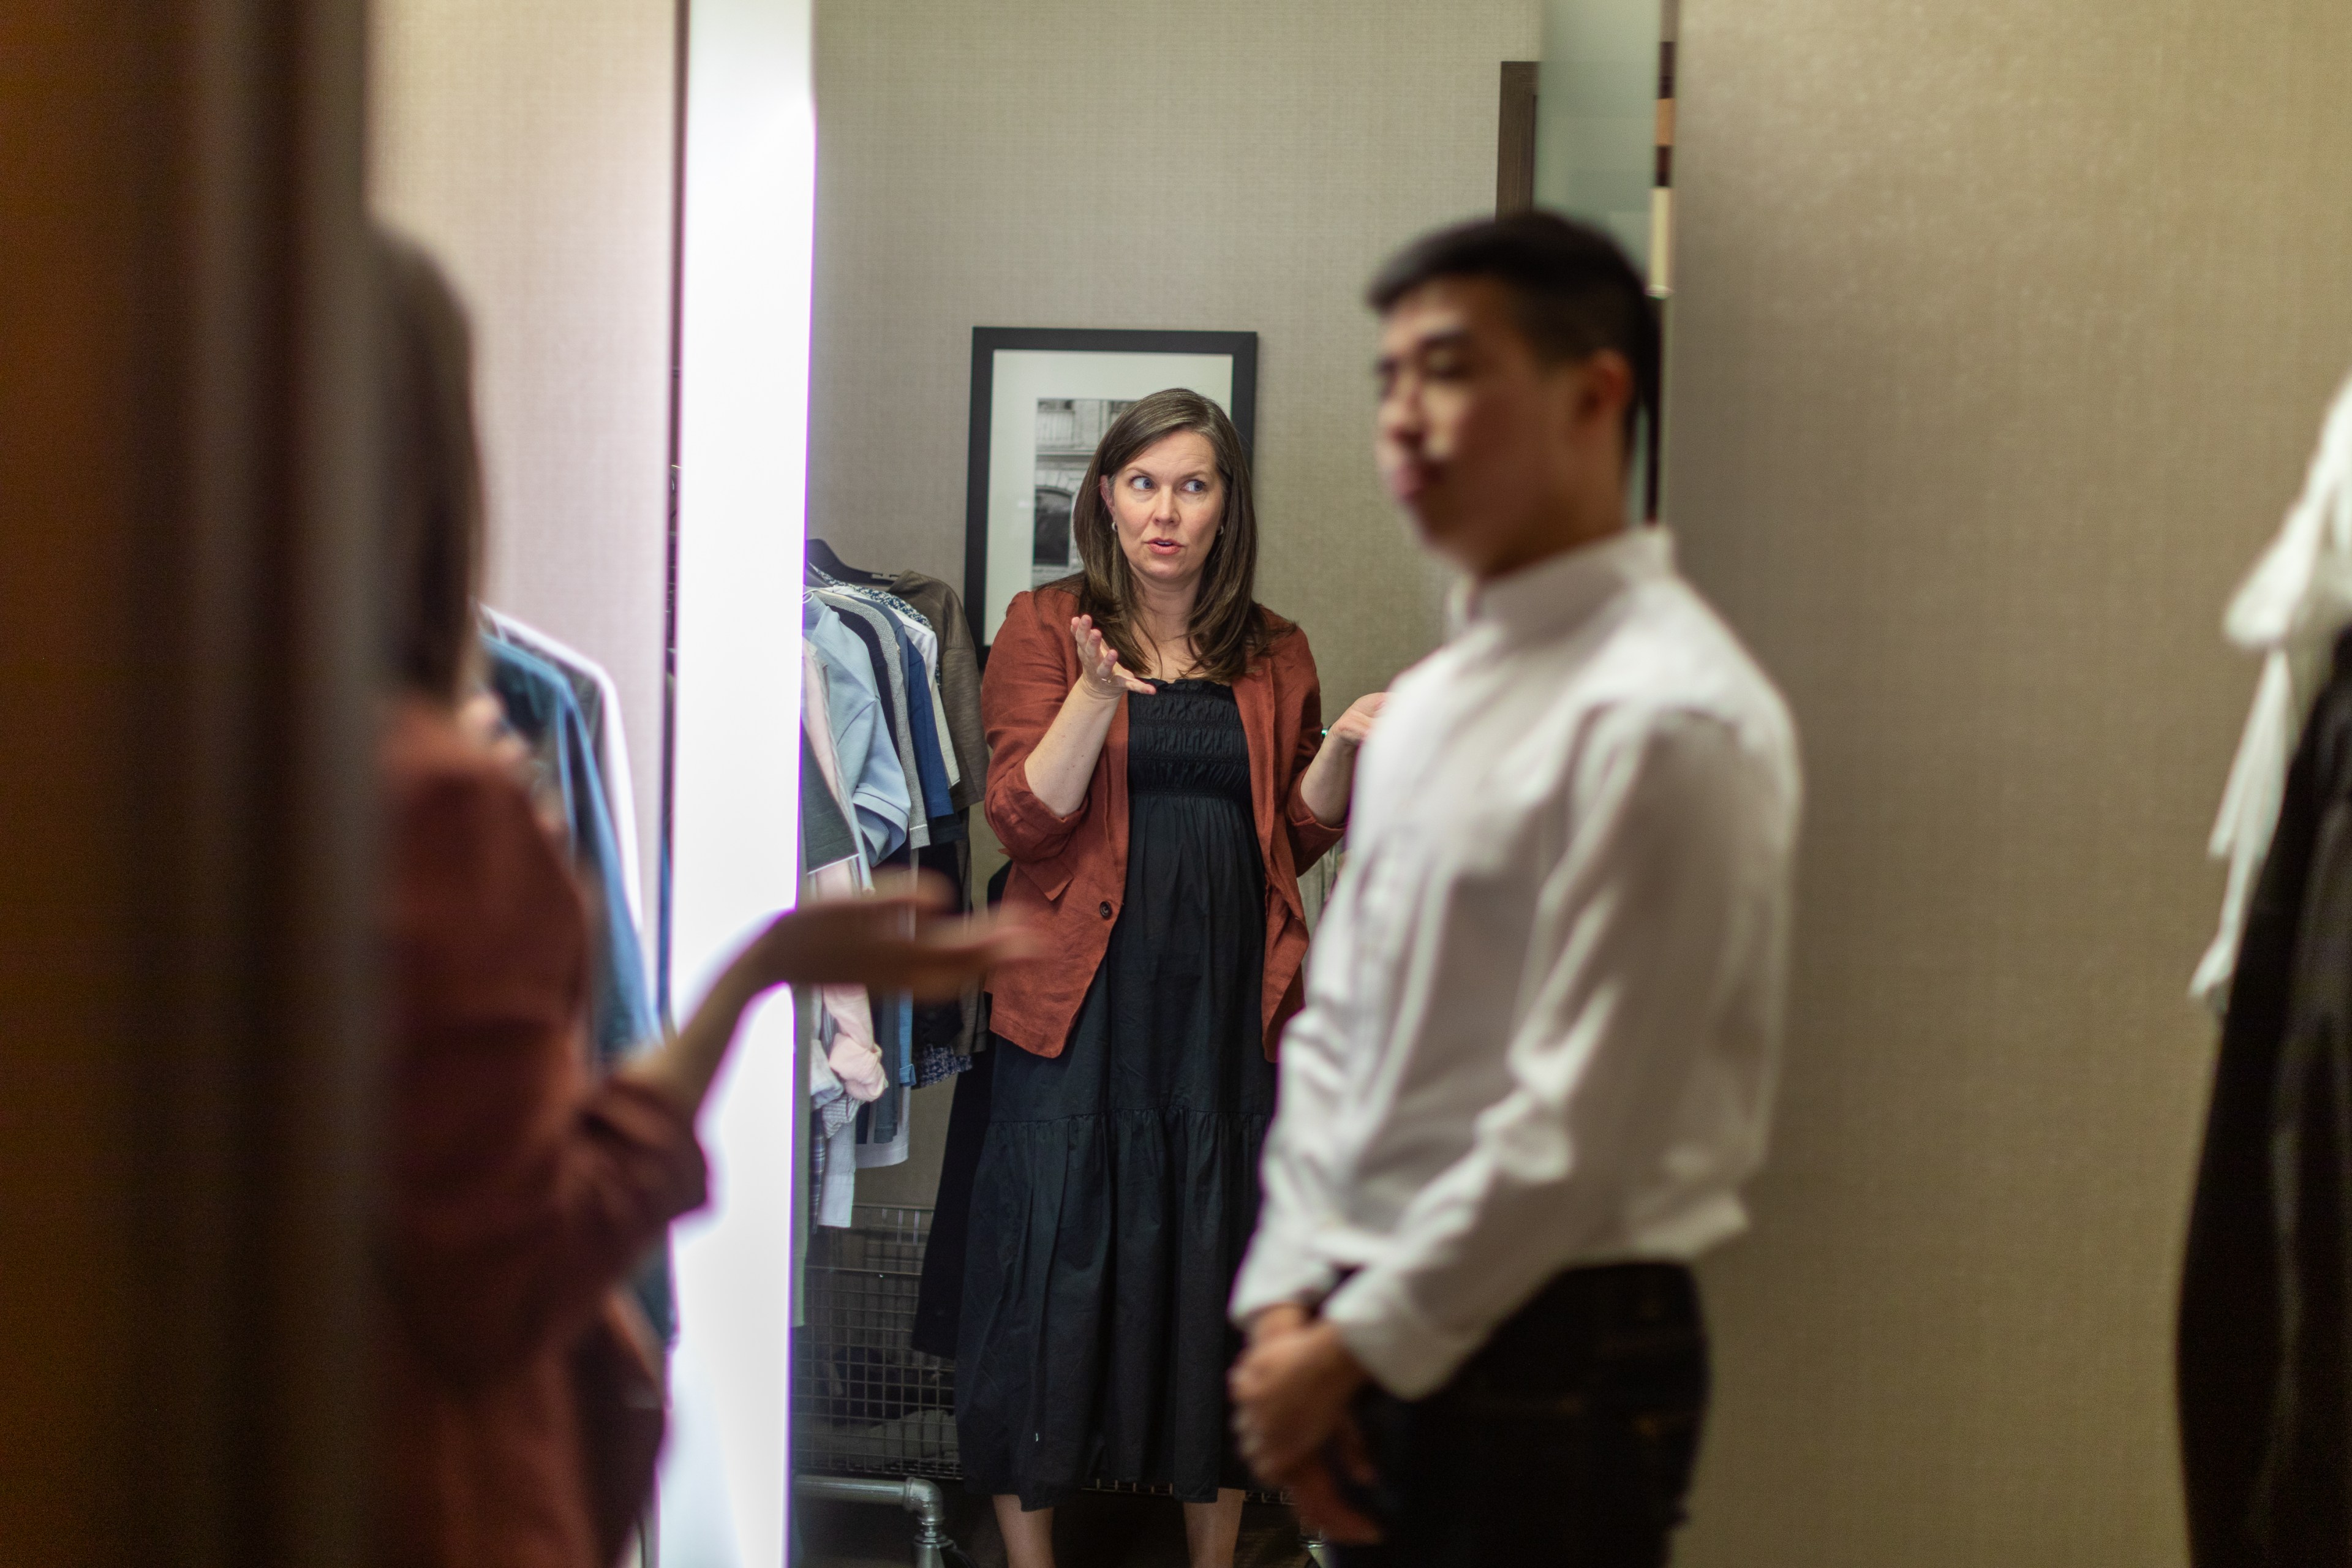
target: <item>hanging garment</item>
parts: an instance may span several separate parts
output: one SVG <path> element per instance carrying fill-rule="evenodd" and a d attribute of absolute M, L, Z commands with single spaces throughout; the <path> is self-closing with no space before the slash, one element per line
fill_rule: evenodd
<path fill-rule="evenodd" d="M 623 884 L 623 864 L 602 784 L 602 772 L 571 675 L 517 643 L 485 633 L 488 683 L 516 733 L 530 745 L 545 792 L 556 801 L 568 830 L 574 871 L 587 892 L 592 948 L 590 1039 L 596 1064 L 607 1068 L 660 1037 L 637 926 L 630 917 Z M 662 1343 L 675 1343 L 677 1321 L 667 1236 L 640 1262 L 630 1281 L 630 1289 Z"/>
<path fill-rule="evenodd" d="M 955 1001 L 910 1004 L 908 1083 L 915 1088 L 927 1087 L 964 1069 L 974 1050 L 970 1033 L 978 1019 L 979 990 L 975 984 Z M 904 847 L 877 869 L 943 879 L 950 892 L 950 915 L 970 912 L 971 844 L 961 817 L 933 823 L 934 827 L 950 825 L 959 830 L 921 849 Z"/>
<path fill-rule="evenodd" d="M 500 611 L 484 605 L 483 613 L 496 635 L 553 665 L 570 679 L 589 731 L 612 821 L 620 864 L 622 886 L 627 897 L 631 919 L 641 934 L 646 928 L 634 781 L 617 686 L 603 666 L 548 635 Z"/>
<path fill-rule="evenodd" d="M 2178 1333 L 2178 1393 L 2192 1560 L 2198 1568 L 2341 1568 L 2352 1552 L 2352 1397 L 2346 1354 L 2352 1339 L 2352 655 L 2350 633 L 2337 642 L 2333 679 L 2318 697 L 2284 784 L 2274 839 L 2248 906 L 2215 1075 L 2186 1248 Z"/>
<path fill-rule="evenodd" d="M 949 787 L 961 783 L 961 765 L 950 742 L 946 710 L 938 691 L 940 665 L 940 639 L 934 626 L 912 605 L 892 595 L 870 588 L 829 584 L 823 591 L 878 610 L 887 617 L 907 658 L 910 710 L 919 727 L 928 731 Z M 944 816 L 955 808 L 950 801 L 934 804 L 933 816 Z"/>
<path fill-rule="evenodd" d="M 598 1062 L 620 1060 L 657 1037 L 640 942 L 623 888 L 619 853 L 594 752 L 570 685 L 562 673 L 537 656 L 497 637 L 484 637 L 489 683 L 513 728 L 532 748 L 568 826 L 574 865 L 591 896 L 595 962 L 592 999 L 592 1038 Z"/>
<path fill-rule="evenodd" d="M 888 1167 L 907 1163 L 911 1152 L 910 1126 L 908 1115 L 909 1089 L 893 1085 L 877 1102 L 861 1110 L 855 1131 L 855 1163 L 860 1169 Z"/>
<path fill-rule="evenodd" d="M 892 735 L 909 789 L 911 816 L 908 837 L 918 848 L 929 843 L 932 796 L 917 733 L 919 715 L 913 703 L 917 696 L 903 634 L 894 617 L 878 608 L 854 596 L 829 590 L 818 590 L 814 597 L 839 615 L 845 626 L 866 644 L 879 689 L 887 693 L 887 710 Z"/>
<path fill-rule="evenodd" d="M 2302 491 L 2275 538 L 2233 598 L 2224 621 L 2227 637 L 2236 646 L 2264 656 L 2263 668 L 2208 850 L 2230 867 L 2219 928 L 2192 980 L 2191 994 L 2219 1011 L 2225 1007 L 2243 931 L 2245 912 L 2278 816 L 2283 783 L 2312 698 L 2326 674 L 2327 651 L 2336 634 L 2352 622 L 2352 380 L 2346 381 L 2329 411 Z"/>
<path fill-rule="evenodd" d="M 953 804 L 958 812 L 980 803 L 988 762 L 980 696 L 981 672 L 971 627 L 963 604 L 949 584 L 917 572 L 883 575 L 849 566 L 822 539 L 811 539 L 807 546 L 810 563 L 823 576 L 836 583 L 875 588 L 910 605 L 938 637 L 937 685 L 960 776 Z"/>
<path fill-rule="evenodd" d="M 961 774 L 953 804 L 958 812 L 978 804 L 986 773 L 987 758 L 980 699 L 980 668 L 968 618 L 958 596 L 945 583 L 916 573 L 903 573 L 887 580 L 883 586 L 920 613 L 939 637 L 939 691 L 947 730 Z"/>
<path fill-rule="evenodd" d="M 934 822 L 951 815 L 951 752 L 945 747 L 943 721 L 919 637 L 929 637 L 927 626 L 886 606 L 872 606 L 894 638 L 908 698 L 908 736 L 916 756 L 926 817 Z"/>
<path fill-rule="evenodd" d="M 817 1005 L 827 1026 L 824 1037 L 832 1069 L 854 1100 L 862 1103 L 878 1099 L 888 1087 L 865 990 L 857 985 L 816 986 Z M 803 705 L 803 799 L 807 799 L 809 780 L 814 776 L 827 815 L 846 825 L 841 806 L 844 782 L 830 721 L 829 678 L 813 646 L 803 642 L 805 700 Z M 846 854 L 824 855 L 811 847 L 809 819 L 803 817 L 805 893 L 830 898 L 853 898 L 870 883 L 854 835 L 845 835 Z"/>
<path fill-rule="evenodd" d="M 924 593 L 947 616 L 943 621 L 901 598 L 877 591 L 872 596 L 879 606 L 899 619 L 917 643 L 937 651 L 932 668 L 940 674 L 931 694 L 938 742 L 950 783 L 945 803 L 950 815 L 936 815 L 941 803 L 931 795 L 930 847 L 917 851 L 914 861 L 921 870 L 946 878 L 955 891 L 954 913 L 970 909 L 968 794 L 959 773 L 959 750 L 971 752 L 975 778 L 984 777 L 986 752 L 980 742 L 979 674 L 966 626 L 952 592 L 933 580 L 910 574 L 887 581 L 894 584 L 910 580 L 937 591 Z M 926 1087 L 963 1069 L 976 1047 L 982 992 L 976 983 L 955 1002 L 918 1007 L 915 1023 L 915 1087 Z M 960 664 L 964 689 L 959 706 L 964 710 L 961 721 L 949 713 L 945 700 L 950 669 Z M 955 728 L 960 721 L 969 729 L 969 735 L 959 739 Z M 950 658 L 950 649 L 961 644 L 961 658 Z"/>
<path fill-rule="evenodd" d="M 855 1148 L 856 1129 L 853 1122 L 845 1122 L 830 1132 L 825 1141 L 826 1160 L 821 1189 L 819 1223 L 831 1228 L 848 1228 L 854 1224 L 856 1161 Z"/>
<path fill-rule="evenodd" d="M 815 1015 L 816 1048 L 808 1052 L 810 1078 L 810 1149 L 812 1204 L 816 1224 L 839 1228 L 850 1226 L 854 1215 L 856 1165 L 853 1149 L 855 1120 L 859 1104 L 830 1066 L 829 1055 L 835 1045 L 833 1020 L 820 1011 Z"/>
<path fill-rule="evenodd" d="M 839 625 L 863 645 L 872 681 L 881 702 L 888 740 L 899 761 L 909 816 L 905 839 L 919 846 L 929 843 L 927 813 L 919 795 L 920 772 L 914 752 L 903 662 L 898 655 L 897 639 L 885 616 L 869 606 L 817 593 L 811 597 L 834 614 Z"/>
<path fill-rule="evenodd" d="M 954 821 L 950 793 L 953 787 L 950 773 L 953 753 L 944 749 L 936 693 L 912 646 L 902 650 L 907 659 L 906 676 L 915 702 L 913 732 L 928 818 L 935 826 Z M 935 827 L 933 839 L 940 836 Z"/>
<path fill-rule="evenodd" d="M 956 893 L 955 911 L 961 913 L 971 905 L 968 810 L 981 796 L 987 766 L 980 695 L 980 670 L 970 623 L 959 597 L 945 583 L 913 572 L 884 577 L 849 566 L 821 539 L 808 544 L 811 586 L 873 591 L 872 603 L 898 616 L 929 661 L 935 721 L 949 779 L 949 816 L 934 816 L 928 826 L 933 844 L 915 854 L 920 868 L 947 876 Z M 985 994 L 976 982 L 955 1003 L 919 1007 L 915 1019 L 916 1085 L 925 1086 L 960 1070 L 985 1044 Z M 954 846 L 953 855 L 941 855 L 940 846 Z"/>
<path fill-rule="evenodd" d="M 802 737 L 801 820 L 803 865 L 814 869 L 856 858 L 860 852 L 859 841 L 825 780 L 804 726 Z"/>
<path fill-rule="evenodd" d="M 885 1093 L 859 1112 L 856 1130 L 856 1162 L 861 1169 L 903 1163 L 910 1152 L 908 1106 L 909 1075 L 906 1067 L 908 1017 L 908 1002 L 903 995 L 868 993 L 876 1035 L 889 1081 Z"/>
<path fill-rule="evenodd" d="M 803 605 L 804 644 L 821 662 L 824 672 L 828 718 L 839 766 L 839 784 L 845 786 L 865 845 L 867 864 L 877 864 L 907 839 L 910 826 L 911 797 L 898 751 L 887 733 L 886 707 L 865 645 L 840 616 L 813 598 Z"/>

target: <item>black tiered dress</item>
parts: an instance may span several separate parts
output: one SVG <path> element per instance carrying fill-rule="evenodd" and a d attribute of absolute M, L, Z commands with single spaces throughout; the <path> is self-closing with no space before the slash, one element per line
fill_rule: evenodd
<path fill-rule="evenodd" d="M 1130 817 L 1125 903 L 1062 1056 L 1048 1059 L 996 1040 L 992 1110 L 974 1183 L 957 1354 L 957 1420 L 962 1470 L 971 1490 L 1019 1496 L 1026 1508 L 1045 1507 L 1096 1481 L 1162 1483 L 1186 1501 L 1212 1501 L 1219 1487 L 1249 1484 L 1229 1440 L 1224 1377 L 1239 1345 L 1226 1321 L 1226 1300 L 1259 1208 L 1258 1160 L 1274 1099 L 1275 1073 L 1263 1050 L 1265 878 L 1251 804 L 1248 746 L 1231 687 L 1189 679 L 1130 696 L 1128 781 Z"/>

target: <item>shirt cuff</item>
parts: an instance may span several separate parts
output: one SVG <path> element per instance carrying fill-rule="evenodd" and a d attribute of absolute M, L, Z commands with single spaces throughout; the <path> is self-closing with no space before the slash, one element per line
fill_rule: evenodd
<path fill-rule="evenodd" d="M 1332 1324 L 1352 1355 L 1383 1389 L 1401 1399 L 1416 1400 L 1438 1391 L 1476 1351 L 1482 1339 L 1436 1324 L 1417 1309 L 1396 1277 L 1369 1268 L 1351 1277 L 1322 1304 L 1320 1318 Z"/>
<path fill-rule="evenodd" d="M 1294 1244 L 1267 1247 L 1254 1244 L 1236 1279 L 1229 1310 L 1233 1323 L 1244 1328 L 1251 1317 L 1276 1305 L 1313 1302 L 1329 1290 L 1339 1276 L 1336 1268 Z"/>

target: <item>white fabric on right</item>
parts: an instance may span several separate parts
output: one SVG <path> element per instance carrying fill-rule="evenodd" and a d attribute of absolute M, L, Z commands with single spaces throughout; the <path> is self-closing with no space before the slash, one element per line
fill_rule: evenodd
<path fill-rule="evenodd" d="M 2209 845 L 2209 854 L 2228 863 L 2228 878 L 2218 929 L 2191 981 L 2191 994 L 2218 1012 L 2225 1010 L 2243 932 L 2244 919 L 2277 822 L 2286 776 L 2311 703 L 2327 678 L 2331 645 L 2352 619 L 2352 378 L 2336 393 L 2300 495 L 2273 539 L 2234 596 L 2225 616 L 2224 633 L 2232 644 L 2264 656 L 2261 676 Z"/>

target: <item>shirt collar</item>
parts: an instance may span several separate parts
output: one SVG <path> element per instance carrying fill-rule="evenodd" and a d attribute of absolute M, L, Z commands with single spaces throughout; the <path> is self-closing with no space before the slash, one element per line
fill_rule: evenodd
<path fill-rule="evenodd" d="M 1644 526 L 1590 542 L 1484 584 L 1464 582 L 1454 589 L 1449 616 L 1454 635 L 1490 624 L 1506 633 L 1564 630 L 1588 618 L 1621 591 L 1634 583 L 1671 575 L 1675 568 L 1672 535 L 1662 526 Z"/>

